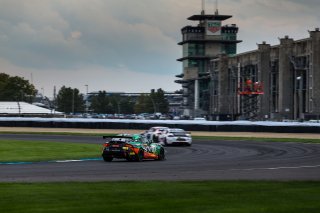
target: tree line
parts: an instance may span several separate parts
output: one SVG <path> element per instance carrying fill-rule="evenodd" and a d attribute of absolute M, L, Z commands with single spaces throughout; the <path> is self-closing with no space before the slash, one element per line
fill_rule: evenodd
<path fill-rule="evenodd" d="M 141 94 L 138 98 L 134 98 L 117 94 L 113 95 L 108 94 L 106 91 L 99 91 L 97 94 L 91 95 L 85 101 L 84 96 L 77 88 L 62 86 L 59 91 L 56 98 L 51 100 L 50 107 L 55 109 L 55 110 L 67 113 L 82 113 L 87 112 L 103 114 L 123 114 L 156 113 L 154 112 L 168 113 L 169 109 L 169 104 L 165 97 L 164 92 L 161 88 L 156 90 L 152 89 L 150 94 Z M 0 73 L 0 101 L 24 101 L 30 103 L 34 102 L 36 95 L 38 92 L 33 84 L 23 78 L 16 76 L 12 77 L 4 73 Z"/>

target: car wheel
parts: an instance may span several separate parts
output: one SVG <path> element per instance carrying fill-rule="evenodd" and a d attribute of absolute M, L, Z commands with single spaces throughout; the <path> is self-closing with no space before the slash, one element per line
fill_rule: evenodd
<path fill-rule="evenodd" d="M 104 161 L 107 162 L 111 162 L 113 159 L 113 157 L 105 156 L 103 156 Z"/>
<path fill-rule="evenodd" d="M 141 148 L 136 156 L 136 161 L 140 162 L 143 161 L 144 157 L 144 152 Z"/>
<path fill-rule="evenodd" d="M 161 148 L 159 153 L 157 161 L 158 159 L 160 161 L 165 160 L 165 152 L 163 148 Z"/>

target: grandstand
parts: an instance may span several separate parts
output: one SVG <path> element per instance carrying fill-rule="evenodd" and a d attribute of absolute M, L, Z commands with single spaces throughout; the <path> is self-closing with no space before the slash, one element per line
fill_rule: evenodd
<path fill-rule="evenodd" d="M 0 102 L 0 116 L 32 116 L 36 115 L 39 116 L 58 115 L 62 115 L 62 113 L 57 111 L 44 108 L 40 107 L 24 102 Z"/>

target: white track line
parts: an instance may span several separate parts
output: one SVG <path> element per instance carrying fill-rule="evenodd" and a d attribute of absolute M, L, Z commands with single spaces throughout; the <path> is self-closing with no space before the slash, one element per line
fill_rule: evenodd
<path fill-rule="evenodd" d="M 284 167 L 278 167 L 256 168 L 239 169 L 229 169 L 229 171 L 246 171 L 263 170 L 273 170 L 290 169 L 295 169 L 312 168 L 319 168 L 320 166 L 320 165 L 303 165 L 305 166 L 300 166 Z"/>

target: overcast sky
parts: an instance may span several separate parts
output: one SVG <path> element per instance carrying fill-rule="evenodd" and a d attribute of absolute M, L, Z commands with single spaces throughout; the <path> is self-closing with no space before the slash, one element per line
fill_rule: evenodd
<path fill-rule="evenodd" d="M 52 97 L 54 84 L 58 89 L 63 85 L 79 89 L 82 93 L 86 92 L 86 84 L 90 92 L 102 90 L 111 91 L 134 92 L 147 92 L 154 88 L 161 88 L 167 91 L 173 91 L 181 88 L 179 84 L 174 83 L 175 75 L 182 73 L 182 64 L 175 59 L 182 57 L 182 48 L 176 44 L 182 39 L 180 29 L 187 25 L 195 24 L 186 19 L 190 16 L 201 12 L 201 0 L 74 0 L 0 0 L 0 72 L 4 72 L 10 75 L 17 75 L 33 82 L 37 89 L 44 92 L 46 96 Z M 313 30 L 320 25 L 319 0 L 219 0 L 219 13 L 234 16 L 224 24 L 237 24 L 239 28 L 238 38 L 244 41 L 238 47 L 238 53 L 253 50 L 257 48 L 256 44 L 265 41 L 273 45 L 278 44 L 278 38 L 288 35 L 296 40 L 309 37 L 308 30 Z M 215 8 L 215 0 L 206 0 L 206 13 L 213 13 Z"/>

